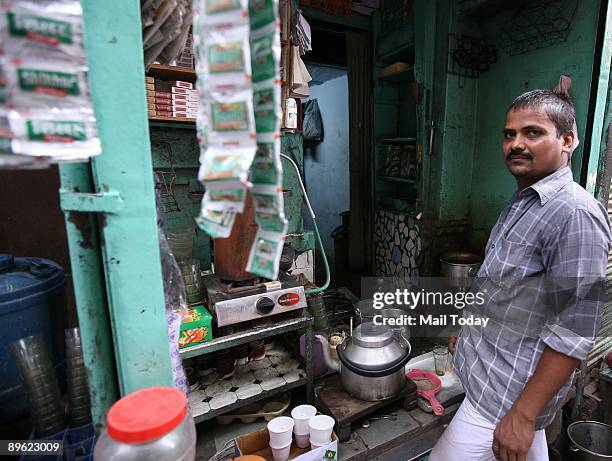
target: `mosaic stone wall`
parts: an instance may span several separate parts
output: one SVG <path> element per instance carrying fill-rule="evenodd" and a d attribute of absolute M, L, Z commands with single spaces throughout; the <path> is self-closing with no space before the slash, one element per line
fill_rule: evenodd
<path fill-rule="evenodd" d="M 419 275 L 416 261 L 421 249 L 420 230 L 416 219 L 409 214 L 392 212 L 378 209 L 375 216 L 375 267 L 377 276 L 411 278 Z"/>

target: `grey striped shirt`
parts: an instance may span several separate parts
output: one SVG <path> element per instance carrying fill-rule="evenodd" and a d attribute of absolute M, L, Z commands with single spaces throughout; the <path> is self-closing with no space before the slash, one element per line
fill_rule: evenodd
<path fill-rule="evenodd" d="M 535 371 L 545 346 L 577 359 L 585 359 L 592 348 L 600 325 L 601 309 L 604 299 L 604 284 L 608 254 L 612 240 L 606 209 L 573 180 L 570 168 L 564 167 L 528 188 L 514 194 L 493 228 L 486 249 L 485 258 L 472 289 L 485 293 L 486 303 L 482 306 L 472 306 L 464 311 L 464 316 L 483 316 L 490 319 L 486 327 L 462 327 L 453 362 L 464 386 L 467 398 L 483 416 L 497 424 L 510 409 Z M 536 420 L 536 429 L 547 427 L 560 407 L 572 383 L 570 378 Z"/>

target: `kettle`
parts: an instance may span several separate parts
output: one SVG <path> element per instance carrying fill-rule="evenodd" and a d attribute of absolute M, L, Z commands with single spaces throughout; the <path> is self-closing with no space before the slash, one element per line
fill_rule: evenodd
<path fill-rule="evenodd" d="M 361 324 L 354 329 L 352 336 L 348 337 L 336 348 L 339 360 L 332 359 L 327 338 L 320 335 L 315 335 L 323 345 L 323 352 L 326 363 L 330 369 L 339 371 L 342 386 L 349 394 L 356 398 L 367 401 L 378 401 L 387 399 L 395 396 L 402 391 L 405 385 L 404 365 L 408 362 L 411 351 L 410 343 L 401 336 L 394 335 L 393 330 L 385 325 L 377 325 L 372 322 L 367 322 Z"/>

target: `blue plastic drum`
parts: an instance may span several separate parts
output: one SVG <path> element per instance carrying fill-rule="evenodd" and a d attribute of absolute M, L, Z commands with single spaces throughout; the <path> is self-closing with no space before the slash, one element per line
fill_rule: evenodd
<path fill-rule="evenodd" d="M 45 336 L 50 356 L 57 371 L 64 358 L 65 298 L 66 285 L 64 272 L 61 266 L 52 261 L 40 258 L 16 258 L 7 254 L 0 254 L 0 422 L 6 422 L 19 417 L 26 413 L 27 403 L 20 376 L 10 352 L 10 343 L 18 339 L 42 332 Z"/>

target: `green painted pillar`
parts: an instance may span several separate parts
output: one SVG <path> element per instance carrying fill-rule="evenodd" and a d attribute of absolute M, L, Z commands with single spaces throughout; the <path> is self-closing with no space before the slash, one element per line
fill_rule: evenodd
<path fill-rule="evenodd" d="M 97 202 L 104 213 L 99 215 L 101 246 L 110 319 L 112 327 L 119 389 L 122 395 L 150 386 L 173 385 L 167 335 L 162 275 L 158 242 L 153 178 L 145 90 L 140 2 L 136 0 L 83 0 L 85 38 L 88 56 L 90 86 L 94 102 L 98 128 L 103 150 L 102 155 L 91 160 L 94 188 L 97 193 L 87 209 L 92 212 Z M 73 200 L 73 206 L 78 207 L 78 201 Z"/>
<path fill-rule="evenodd" d="M 112 337 L 107 306 L 103 271 L 101 262 L 97 224 L 94 215 L 70 210 L 63 202 L 61 207 L 65 209 L 65 216 L 74 287 L 85 365 L 87 370 L 91 401 L 92 419 L 98 429 L 105 424 L 106 413 L 118 396 Z M 60 197 L 79 191 L 81 196 L 92 191 L 92 182 L 90 164 L 82 164 L 60 165 L 61 190 Z"/>

